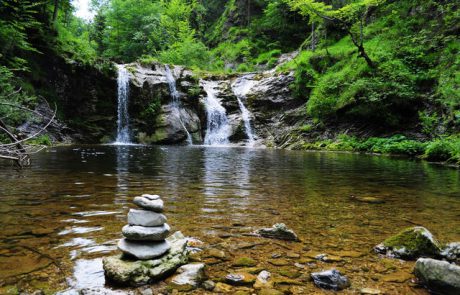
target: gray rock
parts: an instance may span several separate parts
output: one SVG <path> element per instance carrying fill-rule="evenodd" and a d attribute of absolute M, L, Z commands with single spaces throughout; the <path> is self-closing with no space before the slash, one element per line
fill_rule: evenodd
<path fill-rule="evenodd" d="M 460 242 L 453 242 L 444 246 L 441 252 L 441 256 L 450 261 L 453 261 L 460 260 Z"/>
<path fill-rule="evenodd" d="M 274 225 L 273 224 L 272 228 L 266 228 L 260 229 L 256 231 L 256 234 L 267 238 L 278 239 L 282 240 L 299 241 L 299 240 L 296 234 L 291 230 L 287 228 L 285 224 L 281 223 L 279 223 Z"/>
<path fill-rule="evenodd" d="M 214 290 L 214 289 L 216 285 L 213 280 L 207 280 L 202 283 L 203 290 L 204 289 L 208 291 L 210 291 Z"/>
<path fill-rule="evenodd" d="M 139 286 L 155 282 L 171 274 L 180 266 L 186 263 L 188 258 L 188 251 L 186 250 L 187 240 L 181 232 L 177 232 L 167 238 L 167 241 L 171 247 L 168 253 L 160 258 L 149 260 L 136 260 L 136 261 L 125 259 L 122 255 L 118 255 L 104 258 L 103 261 L 104 274 L 108 282 L 113 282 L 119 285 Z"/>
<path fill-rule="evenodd" d="M 184 292 L 190 291 L 197 288 L 203 280 L 205 276 L 204 271 L 205 265 L 202 263 L 194 263 L 192 264 L 187 264 L 182 266 L 178 268 L 177 272 L 178 274 L 173 277 L 170 283 L 169 287 Z"/>
<path fill-rule="evenodd" d="M 433 259 L 429 258 L 421 258 L 417 260 L 414 268 L 414 272 L 418 279 L 428 287 L 432 291 L 447 295 L 453 295 L 460 294 L 460 266 L 455 265 L 447 262 Z"/>
<path fill-rule="evenodd" d="M 156 258 L 161 256 L 166 253 L 170 249 L 170 245 L 167 241 L 155 242 L 140 242 L 130 241 L 126 239 L 121 239 L 118 244 L 118 248 L 124 253 L 135 257 L 141 260 L 146 260 Z"/>
<path fill-rule="evenodd" d="M 165 239 L 170 234 L 170 229 L 169 225 L 165 223 L 162 226 L 150 227 L 127 225 L 122 228 L 122 233 L 128 240 L 141 241 L 161 241 Z"/>
<path fill-rule="evenodd" d="M 418 226 L 405 229 L 396 235 L 387 239 L 382 243 L 374 247 L 374 250 L 378 253 L 385 254 L 390 257 L 394 257 L 404 259 L 415 259 L 419 257 L 436 257 L 440 255 L 441 249 L 440 244 L 426 228 Z"/>
<path fill-rule="evenodd" d="M 321 272 L 312 273 L 311 276 L 316 286 L 325 289 L 331 289 L 336 291 L 345 289 L 351 285 L 347 277 L 342 275 L 338 270 L 333 269 Z"/>
<path fill-rule="evenodd" d="M 146 210 L 131 209 L 128 213 L 128 224 L 133 225 L 137 225 L 144 226 L 148 227 L 159 226 L 163 225 L 167 220 L 166 216 L 162 214 Z"/>
<path fill-rule="evenodd" d="M 162 200 L 160 199 L 156 199 L 152 200 L 145 197 L 135 197 L 133 202 L 137 205 L 147 210 L 153 211 L 156 212 L 162 212 L 164 207 L 164 204 Z"/>

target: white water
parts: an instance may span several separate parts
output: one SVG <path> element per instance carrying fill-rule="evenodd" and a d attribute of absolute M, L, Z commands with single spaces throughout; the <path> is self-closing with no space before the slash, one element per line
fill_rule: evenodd
<path fill-rule="evenodd" d="M 245 129 L 246 134 L 248 138 L 248 145 L 251 146 L 254 144 L 254 134 L 251 125 L 251 119 L 252 115 L 250 111 L 246 108 L 242 101 L 246 99 L 247 92 L 248 93 L 255 83 L 255 81 L 246 79 L 243 77 L 237 79 L 231 86 L 234 93 L 237 98 L 240 109 L 242 114 L 242 118 L 244 123 Z"/>
<path fill-rule="evenodd" d="M 190 145 L 194 144 L 193 143 L 191 135 L 187 129 L 181 117 L 180 107 L 180 95 L 176 87 L 176 81 L 172 74 L 172 73 L 168 65 L 165 65 L 165 69 L 167 81 L 169 86 L 171 96 L 173 101 L 172 105 L 176 113 L 178 118 L 181 125 L 185 131 L 187 136 L 187 143 Z"/>
<path fill-rule="evenodd" d="M 118 108 L 117 131 L 117 136 L 115 144 L 119 144 L 121 145 L 126 144 L 130 144 L 129 115 L 128 111 L 129 93 L 129 74 L 126 68 L 122 65 L 117 65 L 118 71 L 118 76 L 117 80 L 118 88 Z"/>
<path fill-rule="evenodd" d="M 216 92 L 215 88 L 218 84 L 214 81 L 202 81 L 202 85 L 207 94 L 207 96 L 204 101 L 207 115 L 207 128 L 204 141 L 204 145 L 226 145 L 230 143 L 228 137 L 230 136 L 231 130 L 226 113 L 225 109 L 220 103 L 216 96 Z"/>

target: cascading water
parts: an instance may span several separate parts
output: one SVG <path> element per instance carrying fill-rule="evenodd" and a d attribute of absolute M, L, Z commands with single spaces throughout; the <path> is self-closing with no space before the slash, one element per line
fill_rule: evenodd
<path fill-rule="evenodd" d="M 118 88 L 118 109 L 117 132 L 117 136 L 115 144 L 130 144 L 129 115 L 128 111 L 129 93 L 129 74 L 126 68 L 122 65 L 117 65 L 118 71 L 118 76 L 117 80 Z"/>
<path fill-rule="evenodd" d="M 202 85 L 208 96 L 205 99 L 205 106 L 207 114 L 207 128 L 205 137 L 204 142 L 205 145 L 224 145 L 229 144 L 229 138 L 231 130 L 226 113 L 225 109 L 220 103 L 216 97 L 216 92 L 215 88 L 218 84 L 214 81 L 202 81 Z"/>
<path fill-rule="evenodd" d="M 168 65 L 165 65 L 165 69 L 166 75 L 167 80 L 170 91 L 170 94 L 172 98 L 172 104 L 173 108 L 176 113 L 178 118 L 181 125 L 185 131 L 187 136 L 187 143 L 190 145 L 194 144 L 193 143 L 191 135 L 187 129 L 181 117 L 180 107 L 181 109 L 180 100 L 180 95 L 176 87 L 176 81 L 172 74 L 172 73 Z"/>
<path fill-rule="evenodd" d="M 242 114 L 242 118 L 244 123 L 245 129 L 246 134 L 248 138 L 248 143 L 251 147 L 254 143 L 254 137 L 251 125 L 251 119 L 252 115 L 248 109 L 247 109 L 243 103 L 243 100 L 246 99 L 246 96 L 255 83 L 255 81 L 246 79 L 243 77 L 237 79 L 231 86 L 234 93 L 237 98 L 238 103 Z"/>

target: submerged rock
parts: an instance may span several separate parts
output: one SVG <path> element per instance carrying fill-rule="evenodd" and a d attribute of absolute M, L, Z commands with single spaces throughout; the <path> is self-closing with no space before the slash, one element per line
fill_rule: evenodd
<path fill-rule="evenodd" d="M 131 225 L 136 225 L 148 227 L 160 226 L 166 223 L 167 219 L 165 215 L 151 211 L 148 210 L 130 209 L 128 213 L 128 223 Z"/>
<path fill-rule="evenodd" d="M 178 268 L 177 272 L 178 274 L 173 277 L 169 285 L 170 289 L 176 289 L 179 291 L 185 292 L 190 291 L 197 288 L 203 280 L 205 276 L 204 271 L 205 265 L 202 263 L 195 263 L 191 264 L 184 265 Z"/>
<path fill-rule="evenodd" d="M 255 282 L 253 286 L 256 289 L 269 288 L 273 287 L 273 283 L 271 279 L 271 273 L 265 270 L 263 270 L 258 274 Z"/>
<path fill-rule="evenodd" d="M 415 259 L 422 256 L 435 257 L 439 256 L 441 251 L 440 244 L 426 228 L 418 226 L 416 227 L 408 228 L 393 236 L 387 239 L 382 243 L 374 247 L 374 250 L 378 253 L 385 254 L 389 256 L 404 259 Z"/>
<path fill-rule="evenodd" d="M 460 260 L 460 242 L 452 242 L 454 243 L 450 243 L 444 246 L 440 254 L 442 257 L 450 261 L 455 261 Z"/>
<path fill-rule="evenodd" d="M 417 260 L 414 268 L 414 272 L 418 279 L 428 287 L 432 291 L 447 295 L 453 295 L 460 294 L 460 266 L 455 265 L 447 262 L 433 259 L 429 258 L 421 258 Z"/>
<path fill-rule="evenodd" d="M 122 285 L 138 286 L 157 281 L 174 272 L 179 267 L 187 262 L 188 256 L 188 251 L 186 250 L 187 240 L 181 232 L 176 232 L 165 240 L 172 246 L 167 254 L 158 259 L 144 260 L 137 260 L 135 261 L 127 259 L 121 255 L 112 256 L 103 259 L 103 266 L 105 275 L 108 280 L 117 284 Z"/>
<path fill-rule="evenodd" d="M 296 234 L 292 230 L 287 228 L 285 224 L 281 223 L 279 223 L 274 225 L 270 228 L 263 228 L 256 231 L 256 234 L 263 237 L 268 238 L 284 240 L 295 241 L 299 241 L 299 240 Z"/>
<path fill-rule="evenodd" d="M 149 199 L 151 198 L 140 196 L 142 197 L 135 197 L 133 201 L 134 203 L 140 207 L 144 208 L 144 209 L 156 212 L 162 212 L 164 208 L 164 202 L 160 199 Z"/>
<path fill-rule="evenodd" d="M 226 283 L 236 286 L 250 286 L 256 281 L 256 277 L 254 275 L 247 273 L 240 272 L 238 273 L 234 273 L 228 274 L 225 278 Z"/>
<path fill-rule="evenodd" d="M 347 277 L 342 275 L 338 270 L 333 269 L 329 270 L 320 272 L 312 273 L 311 276 L 316 286 L 325 289 L 331 289 L 336 291 L 345 289 L 351 285 Z"/>
<path fill-rule="evenodd" d="M 165 239 L 170 234 L 170 229 L 169 225 L 165 223 L 161 226 L 151 227 L 136 226 L 132 225 L 127 225 L 122 228 L 122 233 L 127 239 L 137 241 L 161 241 Z"/>

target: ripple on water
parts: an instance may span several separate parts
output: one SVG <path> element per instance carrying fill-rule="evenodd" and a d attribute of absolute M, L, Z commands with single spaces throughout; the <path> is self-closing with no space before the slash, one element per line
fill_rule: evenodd
<path fill-rule="evenodd" d="M 70 229 L 66 229 L 58 233 L 58 235 L 77 234 L 83 234 L 98 231 L 103 230 L 103 227 L 73 227 Z"/>

